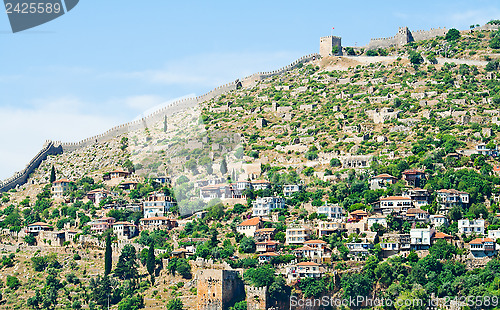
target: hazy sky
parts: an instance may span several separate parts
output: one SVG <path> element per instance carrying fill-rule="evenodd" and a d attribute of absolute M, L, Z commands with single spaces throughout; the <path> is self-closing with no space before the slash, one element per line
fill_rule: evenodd
<path fill-rule="evenodd" d="M 335 26 L 334 34 L 342 37 L 343 46 L 366 45 L 371 37 L 393 36 L 401 25 L 414 30 L 440 27 L 468 29 L 470 24 L 483 24 L 491 19 L 500 19 L 500 2 L 494 0 L 456 1 L 316 1 L 309 3 L 296 1 L 187 1 L 143 0 L 139 1 L 121 0 L 81 0 L 77 7 L 58 19 L 28 31 L 12 35 L 6 14 L 0 14 L 0 179 L 7 178 L 15 171 L 21 170 L 38 151 L 46 139 L 73 142 L 104 131 L 114 126 L 131 120 L 143 112 L 164 102 L 186 95 L 200 95 L 217 86 L 259 71 L 269 71 L 288 64 L 301 56 L 319 51 L 319 36 L 330 35 L 331 28 Z"/>

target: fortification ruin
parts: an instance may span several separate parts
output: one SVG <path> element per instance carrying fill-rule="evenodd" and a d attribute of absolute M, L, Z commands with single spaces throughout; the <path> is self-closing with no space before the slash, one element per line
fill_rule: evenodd
<path fill-rule="evenodd" d="M 394 46 L 402 46 L 411 42 L 415 42 L 423 40 L 431 39 L 438 36 L 445 36 L 448 30 L 445 28 L 433 28 L 429 30 L 424 30 L 410 31 L 408 27 L 400 27 L 396 35 L 392 37 L 382 38 L 372 38 L 369 43 L 366 47 L 366 49 L 371 49 L 386 48 Z"/>

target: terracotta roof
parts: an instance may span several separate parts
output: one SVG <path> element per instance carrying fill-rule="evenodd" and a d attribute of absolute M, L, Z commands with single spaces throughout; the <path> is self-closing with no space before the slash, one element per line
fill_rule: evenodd
<path fill-rule="evenodd" d="M 275 228 L 264 228 L 256 230 L 256 234 L 258 232 L 273 232 L 277 229 Z"/>
<path fill-rule="evenodd" d="M 469 242 L 469 244 L 481 244 L 485 242 L 495 242 L 492 239 L 488 238 L 477 238 Z"/>
<path fill-rule="evenodd" d="M 112 173 L 124 173 L 129 174 L 129 172 L 124 170 L 116 169 L 116 170 L 109 172 Z"/>
<path fill-rule="evenodd" d="M 443 215 L 433 215 L 430 217 L 437 218 L 447 218 Z"/>
<path fill-rule="evenodd" d="M 295 251 L 314 251 L 315 249 L 308 246 L 302 246 L 304 247 L 300 247 L 294 250 Z"/>
<path fill-rule="evenodd" d="M 68 183 L 73 182 L 67 179 L 62 179 L 60 180 L 54 181 L 53 184 L 60 183 L 64 183 L 62 182 Z"/>
<path fill-rule="evenodd" d="M 304 244 L 315 244 L 317 243 L 326 244 L 328 243 L 322 240 L 307 240 L 309 241 L 305 241 Z"/>
<path fill-rule="evenodd" d="M 409 170 L 405 170 L 402 174 L 424 174 L 424 171 L 416 169 L 407 169 Z"/>
<path fill-rule="evenodd" d="M 302 263 L 298 263 L 297 266 L 319 266 L 321 265 L 313 262 L 300 262 Z"/>
<path fill-rule="evenodd" d="M 125 221 L 120 221 L 122 222 L 116 222 L 112 225 L 124 225 L 135 226 L 135 225 L 129 222 Z"/>
<path fill-rule="evenodd" d="M 433 237 L 435 239 L 446 239 L 453 238 L 452 236 L 442 232 L 436 232 Z"/>
<path fill-rule="evenodd" d="M 258 225 L 258 223 L 262 220 L 258 217 L 255 217 L 244 221 L 237 226 L 254 226 Z"/>
<path fill-rule="evenodd" d="M 382 174 L 372 177 L 373 179 L 380 178 L 390 178 L 397 179 L 397 178 L 389 174 L 383 173 L 385 174 Z"/>
<path fill-rule="evenodd" d="M 439 193 L 458 194 L 469 194 L 466 192 L 460 191 L 453 189 L 442 189 L 437 191 Z"/>
<path fill-rule="evenodd" d="M 119 185 L 132 184 L 138 184 L 138 182 L 134 181 L 126 181 L 124 182 L 123 182 Z"/>
<path fill-rule="evenodd" d="M 428 212 L 420 209 L 418 208 L 411 208 L 407 210 L 407 215 L 412 214 L 428 214 Z"/>
<path fill-rule="evenodd" d="M 257 243 L 255 244 L 266 244 L 270 245 L 279 244 L 279 242 L 270 240 L 270 241 L 255 242 Z"/>
<path fill-rule="evenodd" d="M 368 215 L 368 213 L 366 211 L 362 210 L 357 210 L 349 213 L 351 214 L 349 215 Z"/>
<path fill-rule="evenodd" d="M 52 226 L 48 224 L 43 222 L 36 222 L 28 225 L 29 226 Z"/>
<path fill-rule="evenodd" d="M 381 202 L 383 199 L 384 201 L 387 200 L 411 200 L 411 198 L 402 196 L 390 196 L 386 197 L 380 198 Z"/>
<path fill-rule="evenodd" d="M 168 220 L 176 222 L 175 221 L 175 220 L 165 217 L 149 217 L 151 218 L 146 218 L 140 219 L 140 221 L 144 221 L 159 220 Z"/>
<path fill-rule="evenodd" d="M 273 252 L 268 252 L 270 253 L 265 253 L 258 255 L 258 257 L 265 256 L 277 256 L 279 255 Z"/>

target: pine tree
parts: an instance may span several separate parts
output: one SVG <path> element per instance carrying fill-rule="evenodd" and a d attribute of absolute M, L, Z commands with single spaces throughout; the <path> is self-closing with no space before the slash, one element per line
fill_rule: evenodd
<path fill-rule="evenodd" d="M 112 268 L 112 257 L 111 238 L 111 234 L 108 234 L 106 237 L 106 241 L 105 260 L 105 272 L 104 270 L 105 275 L 111 274 L 110 273 Z"/>
<path fill-rule="evenodd" d="M 54 183 L 52 182 L 56 181 L 56 176 L 55 167 L 52 165 L 50 177 L 50 183 Z"/>
<path fill-rule="evenodd" d="M 154 242 L 151 242 L 148 253 L 146 262 L 147 270 L 151 277 L 153 279 L 153 275 L 155 268 L 155 261 L 154 246 Z M 152 283 L 153 281 L 152 279 Z"/>
<path fill-rule="evenodd" d="M 227 164 L 225 156 L 222 160 L 220 168 L 220 173 L 221 171 L 222 175 L 226 175 L 226 174 L 228 171 Z"/>

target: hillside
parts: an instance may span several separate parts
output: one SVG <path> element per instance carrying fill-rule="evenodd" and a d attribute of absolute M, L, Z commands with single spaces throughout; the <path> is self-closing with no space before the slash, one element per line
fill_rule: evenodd
<path fill-rule="evenodd" d="M 250 298 L 251 293 L 237 295 L 240 299 L 225 300 L 211 289 L 241 271 L 246 291 L 264 297 L 264 308 L 287 309 L 290 295 L 302 298 L 370 296 L 400 300 L 474 296 L 499 297 L 500 263 L 497 252 L 500 239 L 500 184 L 498 154 L 500 103 L 500 78 L 496 44 L 500 32 L 479 29 L 378 50 L 355 49 L 357 56 L 333 57 L 308 56 L 283 69 L 239 80 L 220 91 L 169 113 L 163 111 L 116 130 L 76 145 L 60 144 L 67 149 L 42 161 L 25 184 L 1 194 L 0 216 L 2 261 L 0 309 L 106 309 L 109 303 L 113 309 L 183 309 L 201 307 L 200 301 L 221 302 L 237 310 L 262 308 L 262 298 Z M 228 271 L 216 281 L 202 273 L 211 269 Z M 104 276 L 106 253 L 112 255 L 111 274 Z M 474 245 L 482 246 L 480 256 Z"/>

